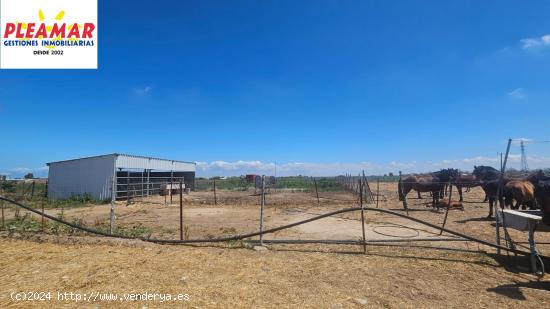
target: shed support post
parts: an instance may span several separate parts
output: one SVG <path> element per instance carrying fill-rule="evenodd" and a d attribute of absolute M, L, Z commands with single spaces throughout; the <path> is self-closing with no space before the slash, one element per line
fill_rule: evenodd
<path fill-rule="evenodd" d="M 170 196 L 170 205 L 172 205 L 173 199 L 172 188 L 173 190 L 173 170 L 171 171 L 170 182 L 170 188 L 169 192 Z"/>
<path fill-rule="evenodd" d="M 111 206 L 110 211 L 110 234 L 113 234 L 115 227 L 115 205 L 117 193 L 117 171 L 115 166 L 114 171 L 112 183 Z"/>
<path fill-rule="evenodd" d="M 150 169 L 147 169 L 147 190 L 146 195 L 149 196 L 150 194 Z"/>
<path fill-rule="evenodd" d="M 182 179 L 180 179 L 179 186 L 179 191 L 180 217 L 180 240 L 182 240 L 184 239 L 183 234 L 184 227 L 183 229 L 183 196 L 182 198 L 183 190 L 183 183 Z"/>

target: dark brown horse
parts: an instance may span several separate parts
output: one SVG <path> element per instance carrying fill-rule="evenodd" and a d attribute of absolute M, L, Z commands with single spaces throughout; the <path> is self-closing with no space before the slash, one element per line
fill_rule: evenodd
<path fill-rule="evenodd" d="M 459 201 L 462 202 L 463 200 L 463 193 L 462 189 L 466 187 L 466 192 L 469 192 L 471 188 L 479 186 L 481 186 L 481 182 L 475 175 L 471 174 L 461 174 L 456 178 L 454 180 L 452 184 L 456 186 L 459 193 L 459 197 L 460 197 Z"/>
<path fill-rule="evenodd" d="M 498 194 L 501 175 L 500 171 L 492 167 L 488 166 L 474 166 L 474 170 L 472 174 L 481 182 L 481 186 L 485 193 L 486 197 L 489 202 L 489 213 L 487 217 L 490 218 L 493 216 L 493 211 L 494 203 L 499 199 Z M 503 190 L 505 185 L 510 179 L 504 178 L 502 180 L 502 186 L 501 190 Z M 501 197 L 504 194 L 501 192 Z"/>
<path fill-rule="evenodd" d="M 413 189 L 419 193 L 422 192 L 432 192 L 432 207 L 437 207 L 439 199 L 443 196 L 443 192 L 446 184 L 450 182 L 452 178 L 459 176 L 454 169 L 446 169 L 426 175 L 413 175 L 400 179 L 398 183 L 398 190 L 399 200 L 403 202 L 404 208 L 407 209 L 407 203 L 406 196 Z"/>
<path fill-rule="evenodd" d="M 527 178 L 528 181 L 532 183 L 535 189 L 535 196 L 537 203 L 540 207 L 542 211 L 543 215 L 542 221 L 546 224 L 550 226 L 550 177 L 545 176 L 543 172 L 539 170 L 538 172 L 534 173 Z"/>

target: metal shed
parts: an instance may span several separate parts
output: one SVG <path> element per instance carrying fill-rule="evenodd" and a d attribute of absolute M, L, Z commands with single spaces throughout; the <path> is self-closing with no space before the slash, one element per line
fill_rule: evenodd
<path fill-rule="evenodd" d="M 114 153 L 105 155 L 81 158 L 47 163 L 49 167 L 48 180 L 48 196 L 52 198 L 63 199 L 73 196 L 89 195 L 93 198 L 100 200 L 107 200 L 112 198 L 112 192 L 116 191 L 115 198 L 127 198 L 139 196 L 146 196 L 160 193 L 163 185 L 176 183 L 182 180 L 186 188 L 194 189 L 196 163 L 175 160 L 171 160 L 140 156 Z"/>

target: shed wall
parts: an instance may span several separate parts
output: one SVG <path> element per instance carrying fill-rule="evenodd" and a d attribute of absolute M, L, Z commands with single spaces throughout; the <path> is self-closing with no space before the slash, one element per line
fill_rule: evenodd
<path fill-rule="evenodd" d="M 75 160 L 50 163 L 48 178 L 48 197 L 63 199 L 71 197 L 71 195 L 81 195 L 88 193 L 95 199 L 103 200 L 111 198 L 112 184 L 116 155 L 109 155 Z"/>

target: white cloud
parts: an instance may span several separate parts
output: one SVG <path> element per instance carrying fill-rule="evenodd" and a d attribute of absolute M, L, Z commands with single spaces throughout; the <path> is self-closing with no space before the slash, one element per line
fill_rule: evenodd
<path fill-rule="evenodd" d="M 153 87 L 151 86 L 144 86 L 146 87 L 141 87 L 137 88 L 134 90 L 136 95 L 141 97 L 149 95 L 153 89 Z"/>
<path fill-rule="evenodd" d="M 517 88 L 512 91 L 508 93 L 509 98 L 510 98 L 513 100 L 521 100 L 526 99 L 527 96 L 523 88 Z"/>
<path fill-rule="evenodd" d="M 546 34 L 538 38 L 528 38 L 520 40 L 521 45 L 524 50 L 537 50 L 545 47 L 549 47 L 550 45 L 550 34 Z"/>
<path fill-rule="evenodd" d="M 366 162 L 347 163 L 335 162 L 324 163 L 302 162 L 291 162 L 274 165 L 276 163 L 257 161 L 241 161 L 229 162 L 225 161 L 201 162 L 197 162 L 197 176 L 237 176 L 247 174 L 257 174 L 274 175 L 276 170 L 276 175 L 281 176 L 301 175 L 310 176 L 331 176 L 340 175 L 345 173 L 358 174 L 364 170 L 367 175 L 382 175 L 390 172 L 397 174 L 399 170 L 405 173 L 415 173 L 432 171 L 444 168 L 457 168 L 463 171 L 472 171 L 474 165 L 489 165 L 497 168 L 500 164 L 500 156 L 489 157 L 483 156 L 476 156 L 476 157 L 457 159 L 449 159 L 438 161 L 419 161 L 378 163 Z M 550 157 L 536 156 L 528 156 L 527 160 L 531 169 L 542 168 L 550 167 Z M 508 167 L 520 169 L 521 154 L 509 154 Z"/>

